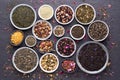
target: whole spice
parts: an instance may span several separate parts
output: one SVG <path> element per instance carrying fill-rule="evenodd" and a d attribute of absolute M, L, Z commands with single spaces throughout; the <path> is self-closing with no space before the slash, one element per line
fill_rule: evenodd
<path fill-rule="evenodd" d="M 37 38 L 42 38 L 43 39 L 48 38 L 51 34 L 52 28 L 50 24 L 51 23 L 49 23 L 46 21 L 38 21 L 35 26 L 34 29 L 35 36 L 39 37 Z"/>
<path fill-rule="evenodd" d="M 49 72 L 51 72 L 55 70 L 56 68 L 57 70 L 58 64 L 59 63 L 57 58 L 54 54 L 50 53 L 46 53 L 48 54 L 43 55 L 40 60 L 40 64 L 42 69 L 47 72 L 51 71 Z"/>
<path fill-rule="evenodd" d="M 105 65 L 106 61 L 106 53 L 104 49 L 98 44 L 94 43 L 89 43 L 85 45 L 84 45 L 79 52 L 79 56 L 78 57 L 79 61 L 82 66 L 83 67 L 87 70 L 92 71 L 96 71 L 100 69 Z"/>
<path fill-rule="evenodd" d="M 23 32 L 19 31 L 14 31 L 16 32 L 13 32 L 10 38 L 11 42 L 14 46 L 17 46 L 21 44 L 23 40 L 24 36 Z"/>
<path fill-rule="evenodd" d="M 43 5 L 39 8 L 38 13 L 41 19 L 42 18 L 44 20 L 50 20 L 48 19 L 52 18 L 54 12 L 52 7 L 49 5 Z"/>
<path fill-rule="evenodd" d="M 45 41 L 41 41 L 39 45 L 39 51 L 42 53 L 46 53 L 51 51 L 52 49 L 53 51 L 53 42 L 50 40 L 43 40 Z"/>
<path fill-rule="evenodd" d="M 65 29 L 61 26 L 59 25 L 54 28 L 54 32 L 55 36 L 60 37 L 64 35 Z"/>
<path fill-rule="evenodd" d="M 76 67 L 76 63 L 74 61 L 70 60 L 64 60 L 62 63 L 62 67 L 64 70 L 65 71 L 69 73 L 74 72 Z"/>
<path fill-rule="evenodd" d="M 13 12 L 12 17 L 13 23 L 18 27 L 23 28 L 30 27 L 28 26 L 32 25 L 32 23 L 33 23 L 35 18 L 35 14 L 31 8 L 27 6 L 23 5 L 25 6 L 20 6 L 16 8 Z"/>
<path fill-rule="evenodd" d="M 21 70 L 27 72 L 25 71 L 29 71 L 33 69 L 37 64 L 37 59 L 38 59 L 36 54 L 34 54 L 36 53 L 31 50 L 33 49 L 27 48 L 20 48 L 16 53 L 14 57 L 14 62 L 17 68 Z"/>
<path fill-rule="evenodd" d="M 74 16 L 72 15 L 74 14 L 72 8 L 70 6 L 66 5 L 62 5 L 56 9 L 56 15 L 55 13 L 56 18 L 59 22 L 65 24 L 63 23 L 67 23 L 71 22 Z"/>
<path fill-rule="evenodd" d="M 97 22 L 92 23 L 89 28 L 88 31 L 89 29 L 88 33 L 89 31 L 89 36 L 95 40 L 100 40 L 104 39 L 107 35 L 108 33 L 108 29 L 106 25 L 104 25 L 106 24 L 100 21 L 95 21 Z"/>
<path fill-rule="evenodd" d="M 72 36 L 76 38 L 80 38 L 84 35 L 84 31 L 82 27 L 80 26 L 74 26 L 71 31 Z"/>
<path fill-rule="evenodd" d="M 58 53 L 63 56 L 70 56 L 74 53 L 76 45 L 75 44 L 71 38 L 63 37 L 65 38 L 62 38 L 58 41 L 57 48 Z"/>
<path fill-rule="evenodd" d="M 76 17 L 79 22 L 84 23 L 90 23 L 94 18 L 95 14 L 94 10 L 91 6 L 87 4 L 85 4 L 78 6 L 78 8 L 76 10 Z"/>
<path fill-rule="evenodd" d="M 31 47 L 35 46 L 36 42 L 36 38 L 34 36 L 30 35 L 28 36 L 27 36 L 25 41 L 27 46 Z"/>

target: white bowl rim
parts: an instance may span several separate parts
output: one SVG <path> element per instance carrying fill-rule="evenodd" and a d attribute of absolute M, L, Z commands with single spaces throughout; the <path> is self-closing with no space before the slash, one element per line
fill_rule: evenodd
<path fill-rule="evenodd" d="M 48 4 L 43 4 L 43 5 L 39 7 L 38 12 L 39 17 L 44 20 L 49 20 L 53 17 L 54 13 L 54 10 L 52 6 Z M 40 9 L 43 7 L 46 6 L 50 7 L 52 11 L 52 15 L 48 18 L 46 18 L 46 19 L 41 16 L 40 13 Z"/>
<path fill-rule="evenodd" d="M 46 40 L 51 37 L 52 33 L 52 27 L 51 23 L 45 20 L 37 20 L 39 21 L 35 21 L 37 22 L 33 25 L 32 30 L 33 35 L 39 40 Z M 45 38 L 39 38 L 39 37 L 35 35 L 34 30 L 34 29 L 36 25 L 36 23 L 41 22 L 43 21 L 47 22 L 50 26 L 51 30 L 50 33 L 50 35 L 49 35 Z"/>
<path fill-rule="evenodd" d="M 73 25 L 70 29 L 70 36 L 75 40 L 80 40 L 84 38 L 86 34 L 86 30 L 85 29 L 82 25 L 78 24 Z M 75 26 L 79 26 L 83 29 L 84 33 L 82 36 L 83 37 L 77 38 L 75 38 L 72 34 L 72 30 Z"/>
<path fill-rule="evenodd" d="M 79 48 L 76 55 L 76 62 L 79 68 L 84 72 L 90 74 L 97 74 L 103 71 L 107 66 L 109 59 L 109 54 L 107 48 L 101 43 L 99 43 L 95 41 L 89 41 L 84 43 L 79 47 Z M 83 67 L 82 66 L 80 63 L 78 58 L 79 52 L 83 46 L 84 47 L 87 43 L 88 45 L 90 43 L 94 43 L 100 45 L 106 53 L 106 61 L 103 67 L 100 69 L 96 71 L 91 71 L 87 70 Z"/>
<path fill-rule="evenodd" d="M 72 38 L 68 37 L 63 37 L 59 39 L 56 44 L 56 51 L 59 55 L 60 56 L 65 58 L 70 57 L 76 52 L 76 44 L 74 40 Z M 74 49 L 73 53 L 67 56 L 60 54 L 59 50 L 58 52 L 58 47 L 57 46 L 60 40 L 64 39 L 65 38 L 72 40 L 74 44 Z"/>
<path fill-rule="evenodd" d="M 91 40 L 100 42 L 103 41 L 108 37 L 109 33 L 109 28 L 106 22 L 105 22 L 101 20 L 96 20 L 90 24 L 87 30 L 88 36 L 89 36 Z M 96 22 L 100 22 L 106 25 L 107 29 L 107 33 L 106 36 L 102 39 L 96 40 L 90 36 L 89 31 L 89 29 L 93 23 L 95 23 Z"/>
<path fill-rule="evenodd" d="M 19 4 L 17 5 L 11 10 L 10 15 L 10 20 L 13 26 L 18 29 L 21 30 L 25 30 L 29 29 L 33 26 L 36 21 L 37 17 L 35 9 L 31 6 L 27 4 Z M 21 28 L 15 25 L 12 19 L 12 15 L 15 9 L 21 6 L 26 6 L 30 8 L 31 8 L 34 13 L 35 18 L 34 19 L 33 23 L 29 26 L 25 28 Z"/>
<path fill-rule="evenodd" d="M 83 25 L 87 25 L 91 23 L 95 20 L 96 16 L 96 11 L 94 7 L 90 4 L 86 3 L 81 3 L 83 4 L 80 4 L 76 7 L 75 12 L 75 18 L 77 21 L 78 22 Z M 93 19 L 89 22 L 88 23 L 84 23 L 79 21 L 76 16 L 77 9 L 81 6 L 83 5 L 87 5 L 91 7 L 93 9 L 94 15 Z"/>
<path fill-rule="evenodd" d="M 69 5 L 65 4 L 61 4 L 63 5 L 60 5 L 56 8 L 54 16 L 56 21 L 60 24 L 62 25 L 66 25 L 71 23 L 74 19 L 74 12 L 73 8 Z M 69 22 L 65 23 L 63 23 L 59 21 L 58 20 L 56 16 L 57 9 L 63 6 L 66 6 L 70 8 L 71 9 L 73 13 L 72 18 Z"/>
<path fill-rule="evenodd" d="M 32 35 L 28 35 L 25 39 L 25 44 L 29 47 L 34 47 L 35 46 L 37 42 L 36 38 Z M 27 44 L 27 41 L 26 41 L 28 37 L 32 37 L 36 40 L 35 41 L 34 45 L 31 46 Z"/>
<path fill-rule="evenodd" d="M 14 53 L 12 57 L 12 61 L 13 65 L 17 71 L 18 71 L 25 74 L 27 73 L 31 73 L 31 72 L 35 71 L 35 70 L 38 66 L 39 59 L 38 54 L 35 52 L 36 51 L 31 48 L 27 47 L 20 47 L 22 48 L 18 48 Z M 16 52 L 22 49 L 29 49 L 33 51 L 37 58 L 36 66 L 32 69 L 28 71 L 24 71 L 19 69 L 16 65 L 14 61 L 16 53 L 18 53 Z"/>
<path fill-rule="evenodd" d="M 65 33 L 65 28 L 64 27 L 60 25 L 56 25 L 53 30 L 54 35 L 57 37 L 62 37 Z M 55 34 L 55 30 L 58 26 L 62 27 L 64 29 L 63 34 L 59 36 Z"/>
<path fill-rule="evenodd" d="M 45 53 L 45 54 L 41 56 L 39 63 L 39 65 L 42 71 L 46 72 L 47 73 L 52 73 L 56 71 L 58 69 L 59 65 L 59 60 L 57 56 L 55 54 L 51 53 Z M 45 70 L 42 68 L 41 61 L 44 56 L 46 56 L 47 55 L 53 55 L 55 58 L 56 56 L 57 62 L 58 63 L 55 69 L 50 71 Z"/>

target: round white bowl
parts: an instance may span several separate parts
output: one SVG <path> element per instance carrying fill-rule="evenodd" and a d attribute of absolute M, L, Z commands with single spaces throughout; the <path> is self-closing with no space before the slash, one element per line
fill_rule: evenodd
<path fill-rule="evenodd" d="M 76 44 L 74 40 L 72 38 L 68 37 L 63 37 L 59 39 L 56 44 L 56 50 L 58 54 L 62 57 L 67 58 L 65 57 L 70 57 L 75 53 L 76 49 Z M 58 51 L 58 47 L 57 47 L 60 40 L 64 39 L 65 38 L 72 40 L 74 44 L 74 50 L 72 54 L 71 52 L 71 54 L 67 56 L 63 55 Z"/>
<path fill-rule="evenodd" d="M 18 71 L 25 74 L 27 73 L 31 73 L 32 72 L 37 68 L 39 60 L 38 54 L 32 49 L 27 47 L 22 47 L 18 49 L 14 52 L 14 53 L 12 57 L 12 61 L 13 65 L 17 71 Z M 28 71 L 24 71 L 18 68 L 17 67 L 14 61 L 16 53 L 20 50 L 22 49 L 28 49 L 32 50 L 35 54 L 37 58 L 36 66 L 32 69 Z"/>
<path fill-rule="evenodd" d="M 45 4 L 41 6 L 40 7 L 38 10 L 38 14 L 41 19 L 45 20 L 49 20 L 53 17 L 54 11 L 53 7 L 49 6 L 51 5 Z M 48 18 L 47 19 L 43 18 L 40 14 L 40 9 L 45 6 L 46 6 L 50 7 L 52 11 L 52 15 Z"/>
<path fill-rule="evenodd" d="M 52 26 L 48 21 L 42 20 L 38 20 L 34 25 L 32 29 L 32 32 L 35 37 L 39 40 L 47 40 L 49 37 L 50 39 L 50 37 L 52 34 Z M 47 22 L 50 26 L 51 29 L 50 34 L 48 37 L 44 38 L 40 38 L 37 36 L 36 35 L 34 32 L 34 29 L 36 25 L 38 22 L 42 22 L 43 21 Z"/>
<path fill-rule="evenodd" d="M 65 30 L 63 26 L 59 25 L 56 26 L 54 27 L 53 32 L 56 37 L 61 37 L 65 34 Z M 55 30 L 57 27 L 58 26 L 60 26 L 64 29 L 63 34 L 59 36 L 55 34 Z"/>
<path fill-rule="evenodd" d="M 103 44 L 93 41 L 89 41 L 81 45 L 77 52 L 76 57 L 76 61 L 78 65 L 79 68 L 84 72 L 90 74 L 97 74 L 103 71 L 107 66 L 109 59 L 109 54 L 107 49 Z M 91 71 L 87 70 L 83 67 L 79 61 L 78 56 L 79 56 L 79 52 L 82 48 L 83 47 L 87 44 L 89 44 L 90 43 L 94 43 L 100 45 L 106 53 L 106 61 L 103 67 L 100 69 L 96 71 Z"/>
<path fill-rule="evenodd" d="M 109 28 L 107 24 L 103 21 L 99 20 L 95 20 L 94 22 L 90 24 L 87 31 L 88 35 L 89 36 L 91 40 L 96 41 L 98 42 L 103 41 L 108 37 L 109 33 Z M 90 26 L 95 22 L 100 22 L 106 25 L 107 29 L 107 33 L 105 37 L 103 38 L 104 39 L 96 40 L 90 36 L 89 31 Z"/>
<path fill-rule="evenodd" d="M 56 21 L 60 24 L 65 25 L 69 24 L 73 21 L 74 17 L 74 11 L 71 6 L 64 4 L 65 5 L 61 5 L 56 8 L 54 16 L 55 16 Z M 56 15 L 56 13 L 58 9 L 59 8 L 63 6 L 66 6 L 70 8 L 72 10 L 73 14 L 72 18 L 69 22 L 65 23 L 60 22 L 57 18 Z"/>
<path fill-rule="evenodd" d="M 10 16 L 10 20 L 13 26 L 18 29 L 21 30 L 25 30 L 29 29 L 33 26 L 36 21 L 37 17 L 35 9 L 31 6 L 27 4 L 18 4 L 20 5 L 16 5 L 11 11 Z M 12 15 L 15 9 L 21 6 L 26 6 L 32 9 L 34 13 L 35 18 L 34 19 L 33 23 L 29 26 L 25 28 L 21 28 L 15 25 L 12 19 Z"/>
<path fill-rule="evenodd" d="M 75 10 L 75 18 L 77 21 L 78 22 L 83 25 L 87 25 L 91 23 L 95 20 L 96 16 L 96 12 L 95 8 L 91 5 L 87 3 L 83 3 L 79 5 L 78 5 Z M 86 5 L 90 6 L 93 10 L 94 12 L 94 16 L 92 20 L 88 23 L 84 23 L 79 21 L 77 18 L 76 14 L 77 10 L 80 6 L 83 6 L 81 5 Z"/>
<path fill-rule="evenodd" d="M 35 46 L 37 42 L 36 38 L 32 35 L 28 35 L 25 39 L 25 44 L 29 47 L 34 47 Z M 35 40 L 35 44 L 31 46 L 27 44 L 27 41 L 26 41 L 28 37 L 33 37 Z"/>
<path fill-rule="evenodd" d="M 79 40 L 83 39 L 86 33 L 86 32 L 85 28 L 81 25 L 80 24 L 76 24 L 72 26 L 70 30 L 70 36 L 75 40 Z M 79 26 L 83 29 L 84 33 L 82 37 L 78 38 L 75 38 L 72 34 L 72 30 L 75 26 Z"/>
<path fill-rule="evenodd" d="M 42 56 L 40 59 L 39 65 L 42 71 L 46 72 L 47 73 L 52 73 L 56 71 L 58 69 L 59 65 L 59 60 L 57 56 L 55 54 L 51 53 L 47 53 L 43 55 Z M 56 56 L 57 62 L 58 63 L 55 69 L 50 71 L 44 70 L 41 64 L 41 62 L 44 56 L 46 56 L 47 55 L 53 55 L 55 58 Z"/>

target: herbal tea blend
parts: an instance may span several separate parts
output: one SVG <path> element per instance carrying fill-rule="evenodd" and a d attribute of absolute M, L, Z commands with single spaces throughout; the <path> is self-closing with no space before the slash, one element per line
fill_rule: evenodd
<path fill-rule="evenodd" d="M 69 73 L 74 72 L 76 67 L 76 63 L 74 61 L 70 60 L 64 60 L 62 63 L 62 67 L 64 70 L 64 71 Z"/>
<path fill-rule="evenodd" d="M 14 11 L 12 15 L 12 19 L 15 25 L 21 28 L 25 28 L 30 26 L 33 22 L 35 18 L 35 15 L 33 11 L 30 7 L 26 6 L 20 6 L 18 7 L 14 10 Z"/>
<path fill-rule="evenodd" d="M 106 53 L 102 47 L 98 44 L 94 43 L 91 43 L 84 45 L 79 52 L 79 56 L 78 57 L 79 61 L 82 66 L 83 67 L 87 70 L 92 71 L 96 71 L 100 69 L 105 65 L 106 61 Z"/>
<path fill-rule="evenodd" d="M 36 40 L 34 36 L 28 36 L 26 39 L 26 44 L 29 46 L 34 46 L 36 44 Z"/>
<path fill-rule="evenodd" d="M 18 51 L 16 53 L 15 57 L 14 62 L 17 68 L 23 71 L 30 71 L 31 70 L 36 66 L 37 62 L 37 56 L 36 55 L 31 49 L 27 48 L 23 48 Z"/>
<path fill-rule="evenodd" d="M 92 38 L 95 40 L 100 40 L 105 38 L 108 32 L 107 26 L 103 23 L 101 22 L 95 22 L 91 24 L 89 28 L 89 34 L 91 37 Z"/>
<path fill-rule="evenodd" d="M 76 17 L 78 20 L 79 21 L 82 23 L 88 23 L 92 21 L 94 17 L 95 13 L 94 15 L 94 11 L 91 6 L 85 4 L 80 6 L 79 6 L 76 11 Z"/>
<path fill-rule="evenodd" d="M 60 37 L 64 35 L 64 33 L 65 29 L 61 26 L 57 25 L 59 26 L 56 26 L 54 30 L 54 34 L 58 37 Z"/>
<path fill-rule="evenodd" d="M 81 38 L 84 34 L 84 31 L 82 27 L 80 26 L 77 26 L 73 27 L 71 32 L 73 37 L 77 38 Z"/>

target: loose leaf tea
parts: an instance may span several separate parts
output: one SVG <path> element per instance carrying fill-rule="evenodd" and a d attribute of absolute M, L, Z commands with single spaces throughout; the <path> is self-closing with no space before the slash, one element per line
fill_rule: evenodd
<path fill-rule="evenodd" d="M 57 59 L 54 55 L 50 54 L 45 55 L 43 58 L 42 56 L 41 62 L 41 66 L 44 70 L 49 71 L 55 70 L 57 67 L 58 63 Z"/>
<path fill-rule="evenodd" d="M 26 41 L 27 45 L 32 46 L 34 46 L 36 42 L 36 39 L 32 36 L 28 36 L 26 39 Z"/>
<path fill-rule="evenodd" d="M 76 16 L 79 21 L 83 23 L 88 23 L 92 21 L 94 17 L 94 15 L 95 15 L 93 10 L 92 7 L 91 7 L 88 5 L 82 5 L 78 7 L 76 11 Z"/>
<path fill-rule="evenodd" d="M 81 38 L 84 34 L 84 31 L 82 27 L 80 26 L 76 26 L 72 28 L 72 32 L 71 32 L 73 36 L 73 37 L 77 38 Z"/>
<path fill-rule="evenodd" d="M 58 8 L 56 12 L 56 17 L 59 22 L 63 23 L 67 23 L 71 21 L 73 16 L 73 12 L 71 8 L 67 6 L 62 6 Z"/>
<path fill-rule="evenodd" d="M 99 45 L 95 43 L 91 43 L 84 45 L 81 49 L 79 53 L 79 54 L 78 58 L 80 63 L 81 63 L 82 67 L 83 67 L 87 70 L 91 71 L 95 71 L 100 69 L 105 65 L 106 59 L 106 53 L 103 48 Z"/>
<path fill-rule="evenodd" d="M 106 34 L 107 36 L 108 30 L 105 24 L 101 22 L 94 22 L 94 24 L 93 22 L 89 28 L 89 33 L 92 38 L 96 40 L 100 40 L 104 38 L 105 38 Z"/>
<path fill-rule="evenodd" d="M 29 71 L 33 69 L 36 65 L 37 61 L 37 56 L 36 55 L 31 49 L 23 48 L 24 49 L 20 49 L 18 52 L 17 50 L 14 61 L 17 68 L 23 71 Z"/>
<path fill-rule="evenodd" d="M 58 45 L 57 45 L 59 53 L 65 56 L 69 56 L 70 55 L 74 52 L 75 48 L 74 42 L 70 39 L 68 38 L 65 38 L 61 39 L 58 43 Z"/>
<path fill-rule="evenodd" d="M 69 72 L 74 72 L 76 67 L 76 63 L 74 61 L 70 60 L 64 60 L 62 63 L 62 67 L 64 70 L 65 71 L 71 73 Z"/>
<path fill-rule="evenodd" d="M 58 27 L 57 25 L 54 31 L 54 34 L 58 37 L 62 37 L 60 36 L 64 35 L 64 28 L 63 27 L 58 25 Z"/>
<path fill-rule="evenodd" d="M 12 19 L 15 25 L 21 28 L 25 28 L 30 26 L 33 22 L 35 18 L 35 15 L 33 11 L 30 7 L 24 6 L 20 6 L 18 7 L 14 10 L 14 11 L 12 15 Z"/>
<path fill-rule="evenodd" d="M 50 35 L 51 29 L 51 28 L 50 24 L 46 21 L 43 21 L 39 22 L 35 25 L 34 32 L 37 37 L 42 38 L 46 38 Z"/>
<path fill-rule="evenodd" d="M 50 40 L 43 40 L 45 41 L 41 41 L 39 45 L 39 50 L 41 53 L 45 53 L 49 52 L 53 50 L 53 42 Z"/>

